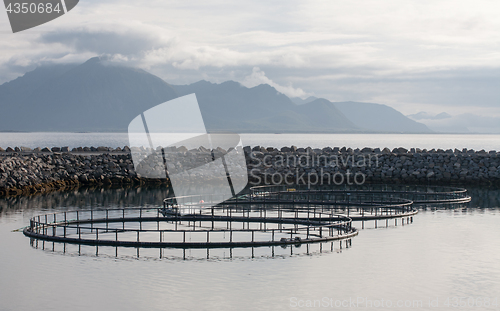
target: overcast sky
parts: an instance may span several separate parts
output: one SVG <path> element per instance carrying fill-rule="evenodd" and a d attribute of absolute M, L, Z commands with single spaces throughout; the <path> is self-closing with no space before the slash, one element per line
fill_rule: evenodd
<path fill-rule="evenodd" d="M 187 84 L 203 79 L 215 82 L 235 80 L 249 87 L 266 82 L 288 96 L 306 97 L 312 95 L 335 101 L 360 101 L 386 104 L 408 114 L 424 111 L 432 113 L 447 112 L 453 115 L 465 113 L 500 117 L 500 0 L 449 0 L 305 1 L 239 1 L 81 0 L 77 7 L 65 15 L 44 25 L 12 35 L 5 10 L 0 15 L 0 83 L 6 82 L 44 63 L 82 62 L 96 55 L 106 55 L 118 62 L 143 68 L 173 84 Z"/>

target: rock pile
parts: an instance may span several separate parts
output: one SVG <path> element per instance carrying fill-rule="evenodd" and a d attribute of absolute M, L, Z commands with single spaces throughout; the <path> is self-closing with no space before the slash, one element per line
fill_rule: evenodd
<path fill-rule="evenodd" d="M 115 154 L 105 153 L 94 155 L 83 155 L 68 153 L 52 153 L 48 154 L 43 153 L 19 154 L 12 154 L 0 157 L 0 195 L 16 195 L 50 191 L 83 185 L 139 184 L 150 183 L 166 183 L 166 179 L 147 179 L 139 178 L 135 172 L 130 154 Z"/>
<path fill-rule="evenodd" d="M 277 181 L 290 182 L 299 180 L 299 184 L 303 180 L 296 177 L 313 175 L 318 176 L 321 180 L 331 176 L 333 185 L 333 177 L 337 175 L 337 182 L 341 180 L 348 182 L 346 177 L 350 175 L 352 182 L 355 175 L 359 175 L 358 181 L 369 183 L 392 183 L 451 185 L 500 185 L 500 152 L 492 151 L 456 150 L 428 150 L 397 148 L 390 150 L 388 148 L 380 149 L 365 148 L 361 149 L 341 148 L 326 148 L 320 149 L 289 147 L 277 148 L 265 148 L 257 146 L 252 148 L 244 147 L 247 154 L 250 184 L 273 184 Z M 278 174 L 289 178 L 277 178 Z"/>
<path fill-rule="evenodd" d="M 322 149 L 287 147 L 280 148 L 244 147 L 250 185 L 285 183 L 302 183 L 308 179 L 302 177 L 316 174 L 322 181 L 327 177 L 333 178 L 341 176 L 357 176 L 359 181 L 370 183 L 393 183 L 451 185 L 500 185 L 500 152 L 492 151 L 456 150 L 428 150 L 396 148 L 392 150 L 367 148 L 359 149 L 326 147 Z M 94 147 L 75 148 L 70 151 L 68 147 L 42 148 L 31 149 L 23 147 L 0 149 L 0 196 L 26 194 L 50 191 L 83 185 L 140 184 L 148 183 L 167 184 L 168 180 L 164 178 L 144 178 L 135 172 L 130 149 L 126 147 L 122 148 Z M 193 163 L 206 163 L 211 156 L 211 152 L 203 147 L 191 150 L 178 148 L 185 156 L 170 169 L 180 170 L 193 166 Z M 214 150 L 215 155 L 221 156 L 225 154 L 226 150 Z M 349 179 L 342 179 L 346 184 Z M 226 178 L 222 175 L 217 178 Z"/>

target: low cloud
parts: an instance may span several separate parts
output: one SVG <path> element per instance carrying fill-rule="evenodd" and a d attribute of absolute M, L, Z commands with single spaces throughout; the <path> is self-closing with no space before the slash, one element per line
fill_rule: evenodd
<path fill-rule="evenodd" d="M 151 33 L 144 31 L 129 29 L 123 29 L 123 25 L 116 25 L 116 30 L 110 30 L 82 28 L 69 30 L 62 30 L 40 35 L 39 41 L 44 44 L 60 44 L 78 53 L 87 52 L 92 52 L 97 54 L 124 55 L 136 55 L 149 50 L 153 49 L 161 43 L 160 38 Z"/>
<path fill-rule="evenodd" d="M 312 95 L 312 94 L 307 93 L 300 88 L 294 88 L 291 84 L 287 86 L 279 85 L 281 84 L 276 83 L 266 76 L 265 72 L 258 67 L 254 67 L 251 74 L 244 78 L 241 84 L 247 87 L 253 87 L 262 84 L 267 84 L 273 87 L 278 91 L 290 97 L 296 97 L 305 98 Z"/>

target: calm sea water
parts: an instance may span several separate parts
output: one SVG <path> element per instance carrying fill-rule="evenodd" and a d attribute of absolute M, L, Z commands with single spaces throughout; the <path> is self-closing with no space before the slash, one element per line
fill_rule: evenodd
<path fill-rule="evenodd" d="M 420 211 L 411 225 L 364 229 L 352 242 L 352 247 L 331 253 L 270 258 L 243 258 L 231 260 L 177 260 L 149 258 L 65 255 L 48 247 L 44 250 L 32 248 L 28 239 L 14 230 L 26 226 L 33 215 L 76 208 L 155 206 L 168 194 L 162 189 L 132 189 L 65 192 L 27 198 L 0 199 L 0 310 L 265 310 L 308 310 L 315 309 L 369 310 L 406 309 L 429 310 L 498 310 L 499 307 L 484 308 L 484 302 L 489 299 L 491 305 L 500 298 L 500 190 L 472 189 L 473 202 L 467 207 L 448 209 L 430 207 Z M 317 307 L 298 307 L 309 302 L 313 304 L 317 300 Z M 452 307 L 455 300 L 457 304 L 468 303 L 468 307 Z M 373 308 L 367 308 L 367 300 L 373 304 Z M 395 307 L 399 303 L 409 307 Z M 389 302 L 393 304 L 392 308 L 387 307 Z M 345 307 L 335 307 L 336 303 Z"/>
<path fill-rule="evenodd" d="M 321 148 L 328 146 L 335 147 L 342 147 L 361 148 L 365 147 L 382 148 L 387 147 L 392 149 L 397 147 L 429 149 L 461 149 L 465 148 L 477 150 L 500 150 L 500 135 L 476 135 L 424 134 L 241 134 L 243 145 L 273 147 L 291 146 Z M 84 146 L 95 146 L 122 147 L 129 144 L 128 137 L 126 133 L 0 133 L 0 147 L 5 148 L 9 147 L 22 146 L 33 148 L 38 147 L 69 146 L 70 148 Z"/>
<path fill-rule="evenodd" d="M 231 260 L 203 259 L 179 260 L 143 255 L 139 258 L 124 252 L 117 258 L 105 255 L 95 256 L 91 251 L 82 256 L 72 253 L 64 255 L 59 251 L 52 252 L 49 244 L 45 250 L 33 248 L 21 232 L 12 232 L 27 225 L 31 216 L 77 208 L 157 206 L 168 194 L 162 189 L 132 189 L 128 190 L 86 190 L 50 194 L 28 198 L 0 199 L 0 310 L 298 310 L 324 309 L 361 310 L 411 309 L 424 310 L 499 310 L 500 300 L 500 190 L 472 189 L 473 202 L 465 208 L 421 210 L 411 225 L 375 229 L 367 225 L 353 241 L 351 248 L 321 254 L 250 258 L 246 256 Z M 357 134 L 291 135 L 242 134 L 243 145 L 318 147 L 333 146 L 359 148 L 366 147 L 471 148 L 477 150 L 499 150 L 500 135 L 378 135 Z M 127 134 L 76 133 L 0 133 L 0 146 L 42 146 L 128 146 Z M 484 308 L 484 301 L 489 301 L 490 307 Z M 395 307 L 399 303 L 409 307 Z"/>

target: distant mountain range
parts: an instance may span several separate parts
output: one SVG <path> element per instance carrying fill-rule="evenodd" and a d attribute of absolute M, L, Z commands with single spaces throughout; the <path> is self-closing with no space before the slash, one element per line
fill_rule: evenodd
<path fill-rule="evenodd" d="M 80 65 L 56 65 L 40 67 L 12 81 L 0 85 L 0 105 L 3 111 L 0 115 L 0 130 L 9 131 L 126 132 L 129 122 L 143 111 L 176 97 L 193 93 L 196 94 L 207 130 L 212 131 L 230 131 L 240 133 L 321 133 L 374 132 L 423 133 L 432 132 L 426 126 L 408 118 L 388 106 L 376 104 L 351 102 L 333 103 L 325 99 L 313 97 L 304 100 L 295 98 L 291 99 L 265 84 L 250 88 L 245 87 L 235 81 L 229 81 L 219 84 L 201 81 L 188 85 L 170 85 L 158 77 L 143 70 L 109 64 L 97 58 L 93 58 Z"/>
<path fill-rule="evenodd" d="M 355 124 L 362 129 L 368 131 L 384 133 L 430 133 L 432 132 L 427 126 L 423 124 L 408 118 L 398 111 L 388 106 L 380 104 L 355 102 L 334 102 L 335 106 L 348 118 Z"/>
<path fill-rule="evenodd" d="M 445 119 L 453 117 L 447 113 L 443 112 L 436 115 L 433 115 L 429 113 L 425 112 L 419 112 L 419 113 L 408 115 L 408 117 L 414 120 L 440 120 Z"/>
<path fill-rule="evenodd" d="M 285 132 L 340 132 L 359 131 L 357 127 L 350 121 L 331 103 L 323 99 L 318 99 L 304 106 L 297 106 L 286 96 L 278 92 L 271 86 L 264 84 L 251 88 L 247 88 L 236 82 L 228 81 L 217 85 L 206 81 L 200 81 L 194 84 L 183 86 L 173 86 L 180 95 L 195 93 L 197 97 L 206 126 L 209 130 L 218 131 L 280 133 Z"/>
<path fill-rule="evenodd" d="M 358 129 L 369 132 L 392 133 L 428 133 L 432 132 L 427 126 L 415 121 L 417 119 L 407 117 L 398 111 L 388 106 L 379 104 L 347 101 L 349 102 L 333 102 L 332 104 L 354 124 Z M 309 98 L 303 99 L 296 97 L 290 99 L 298 105 L 302 105 L 306 106 L 319 98 L 311 96 Z"/>
<path fill-rule="evenodd" d="M 427 112 L 419 112 L 419 113 L 408 115 L 408 117 L 424 124 L 434 131 L 441 133 L 467 134 L 471 133 L 490 134 L 500 134 L 500 117 L 496 116 L 481 116 L 469 113 L 454 115 L 453 116 L 444 112 L 435 115 Z"/>

